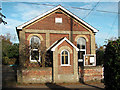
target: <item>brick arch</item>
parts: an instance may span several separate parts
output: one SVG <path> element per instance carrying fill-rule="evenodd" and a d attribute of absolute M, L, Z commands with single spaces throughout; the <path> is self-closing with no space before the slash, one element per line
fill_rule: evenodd
<path fill-rule="evenodd" d="M 59 55 L 60 54 L 62 50 L 66 49 L 67 50 L 71 53 L 72 53 L 72 51 L 70 47 L 66 46 L 62 46 L 58 51 Z"/>
<path fill-rule="evenodd" d="M 75 38 L 76 43 L 78 39 L 78 38 L 82 37 L 85 38 L 86 42 L 88 42 L 88 38 L 84 35 L 77 35 Z"/>
<path fill-rule="evenodd" d="M 32 36 L 36 36 L 40 38 L 41 41 L 43 41 L 43 37 L 39 34 L 31 34 L 27 37 L 27 41 L 28 39 L 29 41 Z"/>

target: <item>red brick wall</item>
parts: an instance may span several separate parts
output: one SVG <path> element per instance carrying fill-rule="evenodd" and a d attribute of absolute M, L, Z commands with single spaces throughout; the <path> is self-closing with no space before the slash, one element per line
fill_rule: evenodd
<path fill-rule="evenodd" d="M 69 17 L 63 13 L 61 14 L 54 13 L 41 20 L 36 23 L 33 24 L 26 28 L 27 29 L 32 29 L 47 30 L 60 30 L 64 31 L 68 30 L 66 31 L 71 31 L 71 18 Z M 51 45 L 56 41 L 62 38 L 63 37 L 67 37 L 69 40 L 69 35 L 67 34 L 52 34 L 51 32 L 50 37 L 50 45 Z M 73 20 L 73 24 L 72 28 L 73 26 L 72 30 L 75 31 L 83 31 L 90 32 L 82 26 L 80 24 Z M 87 47 L 87 52 L 85 53 L 90 54 L 90 35 L 86 35 L 89 40 L 89 42 L 85 45 L 87 45 L 86 49 Z M 59 23 L 55 23 L 55 18 L 57 17 L 61 17 L 63 22 L 61 24 Z M 78 34 L 73 34 L 73 40 L 76 40 L 75 39 L 75 38 L 77 35 Z M 42 35 L 44 40 L 43 44 L 44 42 L 44 46 L 46 42 L 45 43 L 46 39 L 45 41 L 45 35 Z M 77 46 L 77 43 L 74 41 L 72 42 Z"/>
<path fill-rule="evenodd" d="M 52 82 L 52 67 L 47 67 L 43 68 L 30 68 L 22 70 L 22 72 L 18 71 L 17 72 L 17 81 L 21 83 L 21 79 L 22 81 L 22 83 L 43 83 Z M 21 77 L 22 75 L 22 79 Z"/>
<path fill-rule="evenodd" d="M 22 75 L 23 73 L 23 76 L 32 76 L 30 77 L 35 76 L 48 75 L 52 75 L 52 68 L 51 67 L 49 68 L 42 68 L 44 69 L 40 68 L 39 67 L 39 71 L 38 69 L 34 69 L 28 70 L 27 69 L 23 71 Z"/>
<path fill-rule="evenodd" d="M 69 40 L 69 34 L 50 34 L 50 45 L 51 45 L 56 41 L 62 39 L 60 38 L 67 37 Z M 86 35 L 84 35 L 88 38 L 88 42 L 86 44 L 86 53 L 89 54 L 90 54 L 90 41 L 91 43 L 90 39 L 90 35 L 88 34 Z M 46 46 L 46 34 L 45 33 L 41 33 L 39 34 L 43 37 L 43 41 L 42 42 L 41 41 L 42 45 Z M 75 40 L 76 36 L 80 34 L 73 34 L 73 43 L 76 47 L 77 46 L 77 42 Z M 25 37 L 26 35 L 25 39 L 27 40 L 28 36 L 32 33 L 25 33 Z"/>
<path fill-rule="evenodd" d="M 84 70 L 79 69 L 79 73 L 82 73 L 84 76 L 84 81 L 91 81 L 92 79 L 92 81 L 96 80 L 100 80 L 103 79 L 103 67 L 101 66 L 93 66 L 89 67 L 84 67 Z"/>
<path fill-rule="evenodd" d="M 61 54 L 62 53 L 58 54 L 58 74 L 73 74 L 74 70 L 73 72 L 73 54 L 74 53 L 70 54 L 70 65 L 72 66 L 61 66 Z M 65 41 L 63 43 L 58 46 L 58 50 L 63 46 L 67 46 L 71 48 L 71 49 L 73 53 L 73 47 Z M 69 53 L 70 53 L 70 52 L 69 51 Z"/>
<path fill-rule="evenodd" d="M 67 30 L 71 30 L 71 21 L 70 17 L 66 16 L 68 15 L 62 14 L 52 13 L 54 14 L 52 14 L 45 18 L 41 20 L 36 23 L 31 25 L 32 26 L 30 26 L 25 29 L 33 29 L 48 30 L 65 30 L 63 31 Z M 73 22 L 73 31 L 87 31 L 85 28 L 74 21 Z M 62 24 L 58 24 L 58 22 L 56 25 L 55 20 L 56 17 L 58 17 L 62 18 L 62 22 L 63 20 Z"/>
<path fill-rule="evenodd" d="M 64 37 L 67 37 L 69 40 L 69 34 L 50 34 L 50 45 L 52 45 L 55 41 L 59 40 Z"/>

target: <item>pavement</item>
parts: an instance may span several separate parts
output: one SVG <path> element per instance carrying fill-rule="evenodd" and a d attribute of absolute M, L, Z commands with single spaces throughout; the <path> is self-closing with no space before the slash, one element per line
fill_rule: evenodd
<path fill-rule="evenodd" d="M 83 83 L 85 84 L 79 83 L 69 83 L 55 84 L 51 83 L 39 84 L 18 84 L 16 80 L 16 72 L 13 67 L 8 66 L 4 65 L 3 67 L 2 65 L 2 90 L 6 90 L 10 89 L 15 90 L 24 90 L 28 89 L 29 90 L 34 90 L 32 89 L 36 90 L 47 89 L 49 90 L 54 89 L 59 89 L 74 90 L 103 90 L 104 88 L 104 84 L 102 83 L 94 83 L 96 82 L 92 83 Z"/>
<path fill-rule="evenodd" d="M 96 90 L 103 90 L 104 88 L 104 84 L 103 83 L 95 84 L 91 83 L 93 84 L 86 84 L 78 83 L 74 83 L 68 84 L 70 83 L 66 84 L 68 83 L 64 84 L 65 83 L 61 84 L 57 84 L 47 83 L 45 85 L 41 85 L 37 84 L 38 85 L 31 85 L 33 84 L 29 85 L 19 85 L 15 87 L 17 88 L 21 88 L 22 89 L 26 88 L 27 89 L 32 89 L 30 90 L 35 89 L 41 89 L 39 88 L 46 89 L 67 89 L 72 90 L 70 89 L 79 90 L 86 90 L 84 89 L 89 90 L 87 89 Z"/>

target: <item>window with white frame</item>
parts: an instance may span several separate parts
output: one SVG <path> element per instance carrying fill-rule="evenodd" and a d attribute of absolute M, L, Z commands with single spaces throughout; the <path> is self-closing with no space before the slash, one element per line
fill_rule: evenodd
<path fill-rule="evenodd" d="M 62 23 L 62 18 L 55 18 L 55 23 Z"/>
<path fill-rule="evenodd" d="M 78 49 L 79 47 L 78 56 L 78 62 L 83 62 L 84 56 L 86 53 L 86 42 L 85 38 L 81 37 L 79 39 L 78 37 L 77 44 Z"/>
<path fill-rule="evenodd" d="M 63 50 L 61 53 L 61 66 L 69 66 L 70 64 L 70 56 L 68 51 L 67 50 Z"/>
<path fill-rule="evenodd" d="M 31 62 L 35 62 L 39 61 L 40 63 L 40 54 L 39 49 L 40 45 L 40 41 L 39 37 L 35 36 L 32 36 L 30 40 L 30 60 Z"/>

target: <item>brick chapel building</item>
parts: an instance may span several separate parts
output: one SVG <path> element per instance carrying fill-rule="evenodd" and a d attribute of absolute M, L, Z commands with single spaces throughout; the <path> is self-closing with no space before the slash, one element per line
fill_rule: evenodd
<path fill-rule="evenodd" d="M 87 23 L 66 9 L 60 5 L 59 5 L 54 8 L 44 13 L 37 17 L 36 17 L 29 21 L 17 27 L 16 28 L 18 35 L 20 44 L 19 45 L 19 53 L 21 53 L 19 57 L 19 62 L 24 61 L 24 57 L 23 59 L 22 54 L 21 52 L 23 48 L 22 45 L 27 42 L 30 45 L 37 42 L 39 44 L 37 45 L 42 45 L 46 47 L 48 51 L 52 52 L 50 59 L 52 56 L 52 67 L 48 69 L 44 69 L 44 74 L 42 73 L 43 71 L 42 69 L 36 70 L 38 71 L 33 73 L 33 72 L 29 70 L 27 71 L 23 70 L 21 75 L 19 69 L 18 72 L 18 81 L 22 80 L 24 82 L 28 83 L 35 82 L 33 83 L 48 82 L 77 82 L 79 81 L 79 77 L 78 68 L 80 66 L 86 67 L 87 66 L 96 66 L 95 39 L 95 33 L 99 32 L 98 31 Z M 37 56 L 38 57 L 38 61 L 41 62 L 41 57 L 37 48 L 33 49 L 32 49 L 30 53 L 29 60 L 30 63 L 37 62 L 35 57 Z"/>

